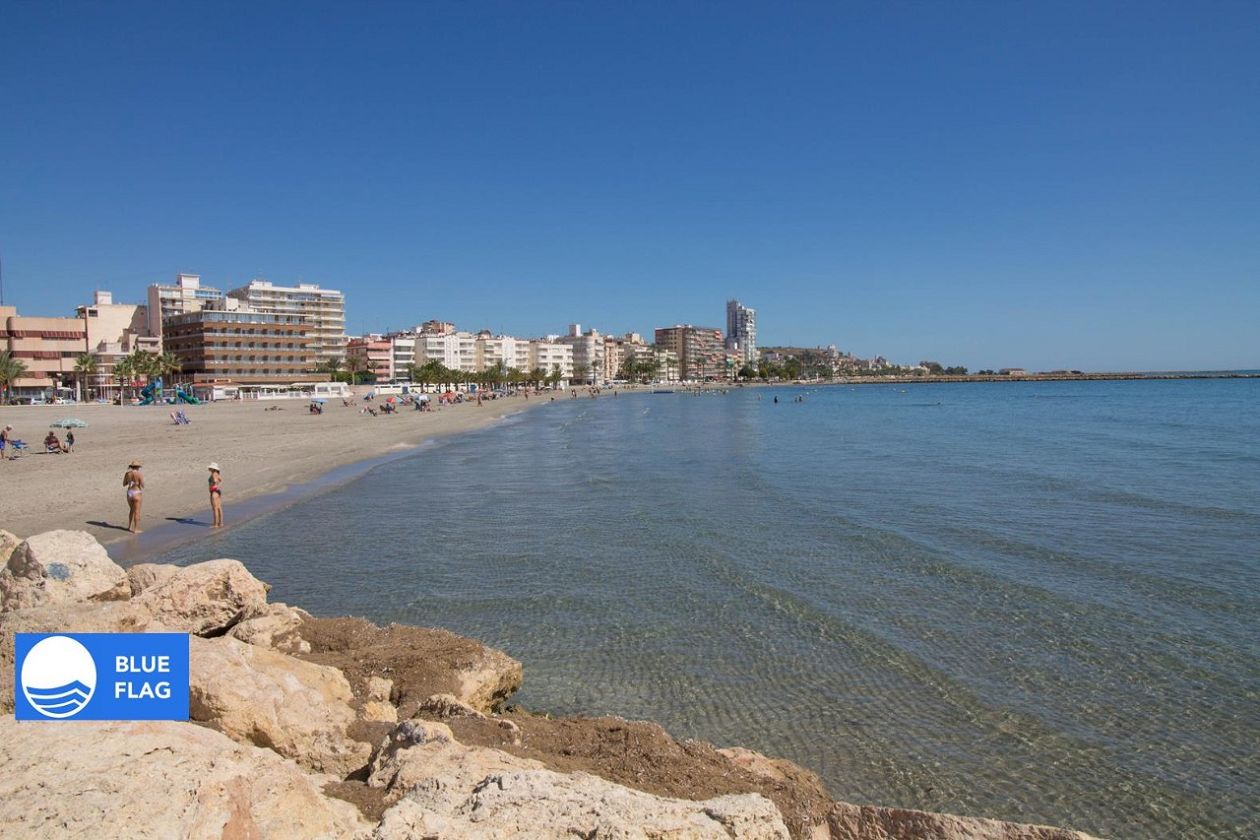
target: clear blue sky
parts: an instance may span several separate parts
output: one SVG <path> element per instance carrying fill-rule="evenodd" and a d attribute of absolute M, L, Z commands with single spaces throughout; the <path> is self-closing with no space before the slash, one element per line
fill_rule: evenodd
<path fill-rule="evenodd" d="M 188 270 L 227 288 L 259 275 L 277 282 L 310 281 L 347 291 L 350 331 L 394 329 L 435 317 L 527 336 L 560 331 L 572 320 L 617 333 L 682 322 L 724 326 L 724 299 L 735 295 L 759 310 L 762 344 L 835 344 L 859 354 L 990 367 L 1133 369 L 1260 367 L 1260 2 L 647 3 L 0 3 L 0 247 L 7 301 L 29 314 L 65 314 L 101 287 L 138 302 L 146 285 Z"/>

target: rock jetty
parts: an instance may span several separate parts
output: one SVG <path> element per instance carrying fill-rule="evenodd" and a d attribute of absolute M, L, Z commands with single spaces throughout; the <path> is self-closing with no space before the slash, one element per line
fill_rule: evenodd
<path fill-rule="evenodd" d="M 320 618 L 267 598 L 268 588 L 236 560 L 216 560 L 184 567 L 144 564 L 125 570 L 114 564 L 89 534 L 58 530 L 23 540 L 0 532 L 0 833 L 31 837 L 352 838 L 359 840 L 419 840 L 423 838 L 701 838 L 891 840 L 1089 840 L 1085 834 L 1062 829 L 842 803 L 832 800 L 816 775 L 794 764 L 747 750 L 674 739 L 656 724 L 611 718 L 555 718 L 504 707 L 523 679 L 522 665 L 499 651 L 442 630 L 375 624 L 356 618 Z M 12 718 L 14 638 L 16 632 L 112 632 L 189 632 L 191 722 L 61 723 L 17 722 Z"/>

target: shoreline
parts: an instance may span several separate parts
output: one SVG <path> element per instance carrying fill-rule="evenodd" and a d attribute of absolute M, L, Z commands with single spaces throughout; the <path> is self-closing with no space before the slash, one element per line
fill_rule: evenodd
<path fill-rule="evenodd" d="M 0 425 L 13 424 L 14 436 L 30 446 L 17 460 L 0 462 L 0 527 L 22 536 L 58 529 L 83 530 L 97 538 L 117 560 L 131 563 L 210 533 L 221 533 L 252 519 L 361 476 L 378 465 L 405 456 L 450 435 L 487 428 L 508 417 L 550 401 L 548 393 L 526 399 L 518 396 L 439 407 L 428 413 L 401 407 L 395 416 L 360 415 L 358 403 L 350 407 L 328 404 L 324 415 L 309 415 L 306 401 L 265 401 L 184 406 L 192 424 L 176 427 L 166 410 L 151 411 L 143 407 L 103 405 L 0 407 Z M 120 480 L 130 458 L 142 459 L 146 485 L 140 535 L 126 531 L 126 511 Z M 76 450 L 69 455 L 44 454 L 41 441 L 49 423 L 68 415 L 86 420 L 89 427 L 76 431 Z M 216 531 L 209 531 L 209 507 L 204 484 L 206 463 L 213 461 L 223 466 L 226 524 Z"/>

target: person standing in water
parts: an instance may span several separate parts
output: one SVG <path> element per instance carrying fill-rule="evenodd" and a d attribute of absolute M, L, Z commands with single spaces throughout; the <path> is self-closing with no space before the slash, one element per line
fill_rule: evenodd
<path fill-rule="evenodd" d="M 213 527 L 219 527 L 223 526 L 222 495 L 221 487 L 222 481 L 219 465 L 215 461 L 208 465 L 209 474 L 208 483 L 213 519 Z"/>
<path fill-rule="evenodd" d="M 132 459 L 126 472 L 123 477 L 123 484 L 126 489 L 126 496 L 129 509 L 128 530 L 134 534 L 142 533 L 139 527 L 144 486 L 144 480 L 141 471 L 141 461 L 137 459 Z"/>

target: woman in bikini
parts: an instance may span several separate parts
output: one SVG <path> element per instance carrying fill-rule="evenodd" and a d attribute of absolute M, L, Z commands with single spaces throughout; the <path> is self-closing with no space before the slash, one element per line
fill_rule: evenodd
<path fill-rule="evenodd" d="M 209 473 L 208 483 L 214 527 L 221 527 L 223 523 L 222 502 L 222 493 L 221 489 L 222 481 L 219 466 L 215 461 L 208 465 Z"/>
<path fill-rule="evenodd" d="M 126 489 L 126 496 L 129 509 L 128 530 L 136 534 L 141 533 L 139 526 L 144 486 L 144 480 L 141 471 L 141 463 L 139 459 L 132 459 L 126 472 L 123 477 L 123 484 Z"/>

